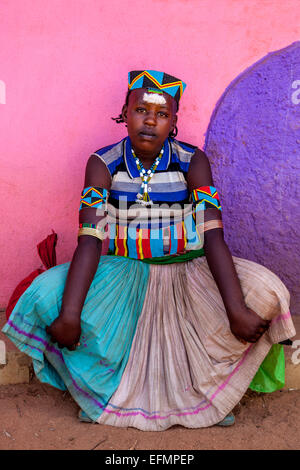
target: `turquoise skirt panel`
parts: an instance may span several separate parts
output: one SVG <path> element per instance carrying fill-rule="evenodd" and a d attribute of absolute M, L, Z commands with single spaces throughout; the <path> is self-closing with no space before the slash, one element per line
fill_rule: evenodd
<path fill-rule="evenodd" d="M 128 258 L 109 256 L 102 256 L 96 274 L 88 292 L 82 312 L 81 321 L 82 332 L 79 347 L 74 351 L 70 351 L 66 348 L 61 349 L 50 341 L 50 336 L 45 332 L 45 327 L 51 324 L 59 314 L 67 275 L 70 264 L 68 263 L 51 268 L 37 277 L 18 301 L 3 331 L 16 345 L 23 352 L 32 357 L 35 374 L 40 380 L 62 390 L 67 388 L 77 403 L 92 419 L 96 420 L 119 384 L 128 359 L 139 316 L 142 310 L 147 287 L 150 266 Z"/>

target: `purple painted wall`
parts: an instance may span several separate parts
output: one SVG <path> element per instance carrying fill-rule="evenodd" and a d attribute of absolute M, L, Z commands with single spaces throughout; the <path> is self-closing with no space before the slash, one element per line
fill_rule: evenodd
<path fill-rule="evenodd" d="M 299 286 L 300 246 L 299 232 L 300 226 L 300 210 L 299 206 L 300 184 L 300 42 L 296 42 L 286 48 L 269 54 L 244 72 L 230 84 L 217 104 L 211 119 L 206 135 L 205 150 L 211 162 L 215 185 L 219 190 L 222 205 L 226 240 L 233 254 L 263 264 L 274 272 L 285 282 L 291 293 L 291 314 L 300 314 L 300 290 Z"/>

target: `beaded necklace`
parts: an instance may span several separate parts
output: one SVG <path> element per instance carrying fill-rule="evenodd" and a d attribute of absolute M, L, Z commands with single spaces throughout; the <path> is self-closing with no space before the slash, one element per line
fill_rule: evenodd
<path fill-rule="evenodd" d="M 133 157 L 134 157 L 136 165 L 142 179 L 142 182 L 140 190 L 135 201 L 136 202 L 145 206 L 152 205 L 153 203 L 148 193 L 152 190 L 148 186 L 148 185 L 158 166 L 162 158 L 164 151 L 163 147 L 158 156 L 154 161 L 150 169 L 146 170 L 143 166 L 142 162 L 140 160 L 135 154 L 134 150 L 131 149 Z"/>

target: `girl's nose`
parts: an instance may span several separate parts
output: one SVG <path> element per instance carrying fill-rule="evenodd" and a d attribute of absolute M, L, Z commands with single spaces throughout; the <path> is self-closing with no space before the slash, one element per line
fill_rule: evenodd
<path fill-rule="evenodd" d="M 155 112 L 151 111 L 148 111 L 145 116 L 145 124 L 152 125 L 156 125 L 156 116 Z"/>

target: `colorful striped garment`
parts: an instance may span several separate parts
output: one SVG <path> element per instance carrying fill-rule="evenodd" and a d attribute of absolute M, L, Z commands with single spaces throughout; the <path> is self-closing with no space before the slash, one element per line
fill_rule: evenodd
<path fill-rule="evenodd" d="M 278 375 L 276 358 L 270 362 L 274 367 L 264 369 L 260 366 L 270 351 L 274 359 L 274 347 L 279 342 L 294 336 L 295 330 L 289 310 L 289 292 L 280 279 L 267 268 L 251 261 L 232 257 L 240 281 L 246 305 L 263 318 L 271 321 L 270 327 L 256 344 L 243 344 L 232 334 L 223 301 L 202 249 L 203 215 L 206 205 L 220 208 L 215 188 L 209 187 L 195 189 L 193 201 L 187 189 L 186 176 L 195 147 L 170 139 L 165 142 L 163 156 L 150 183 L 152 206 L 145 207 L 134 202 L 140 189 L 141 179 L 131 152 L 131 141 L 127 138 L 120 142 L 100 150 L 95 153 L 107 166 L 112 177 L 112 186 L 107 205 L 109 221 L 110 256 L 102 256 L 81 311 L 81 332 L 80 343 L 75 351 L 60 349 L 52 341 L 45 328 L 59 316 L 70 263 L 53 267 L 36 278 L 20 298 L 3 330 L 20 350 L 31 356 L 35 373 L 40 380 L 63 390 L 67 389 L 83 411 L 95 422 L 122 427 L 132 426 L 145 431 L 160 431 L 175 425 L 197 428 L 211 426 L 221 421 L 239 402 L 254 378 L 257 390 L 269 392 L 283 387 L 282 374 Z M 97 203 L 99 194 L 93 194 L 87 204 Z M 96 231 L 95 227 L 82 224 L 81 230 Z"/>
<path fill-rule="evenodd" d="M 141 178 L 131 151 L 131 143 L 129 137 L 116 144 L 94 152 L 106 165 L 112 177 L 112 184 L 108 201 L 109 245 L 109 254 L 123 256 L 135 259 L 154 258 L 169 255 L 177 255 L 192 250 L 200 250 L 203 246 L 203 236 L 198 228 L 203 222 L 203 211 L 194 208 L 187 186 L 186 177 L 190 161 L 195 152 L 196 147 L 171 139 L 165 140 L 163 156 L 151 180 L 149 190 L 154 205 L 146 207 L 136 203 L 136 198 L 141 186 Z"/>

